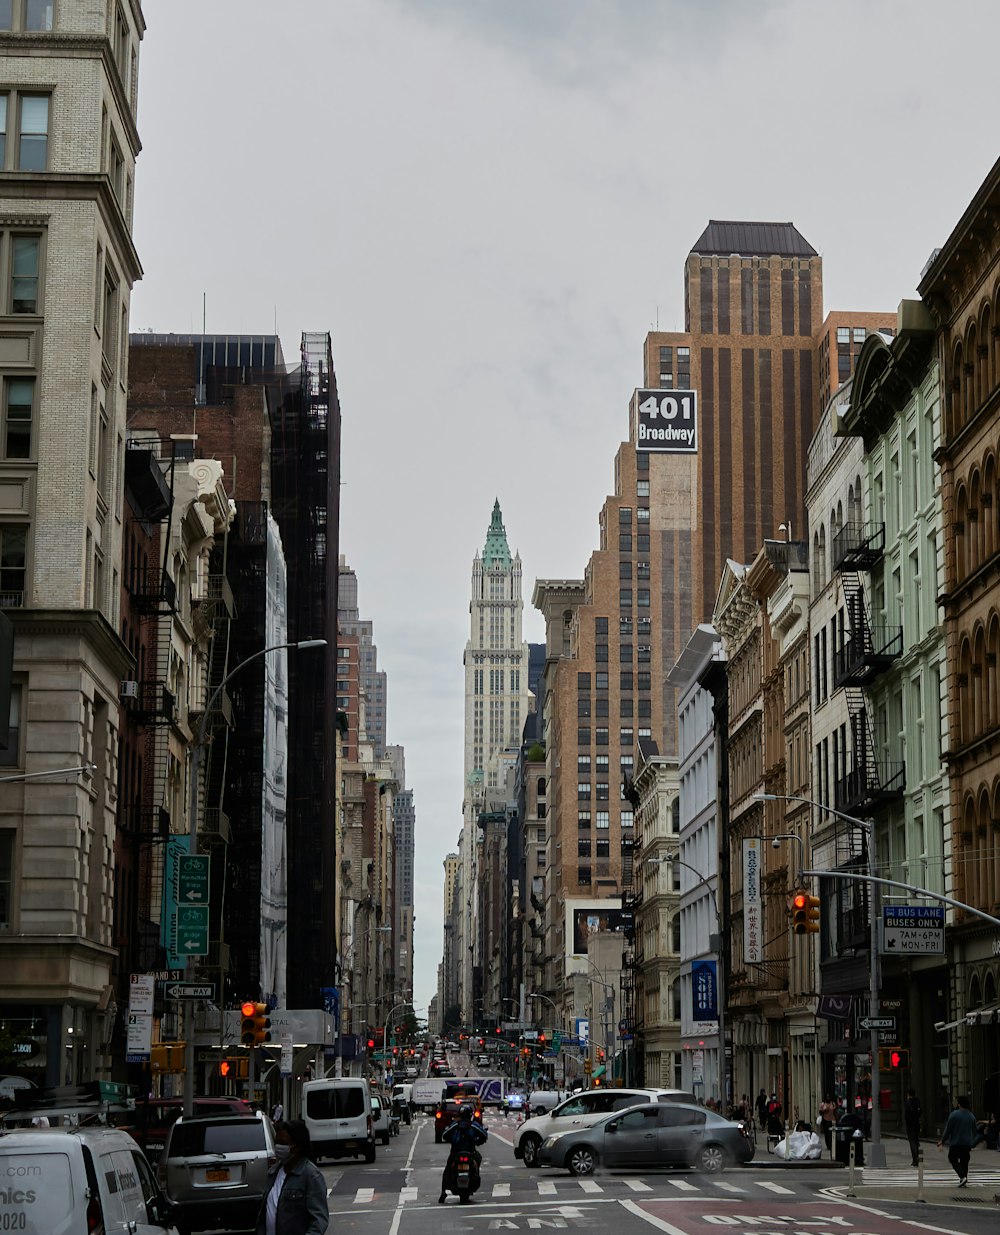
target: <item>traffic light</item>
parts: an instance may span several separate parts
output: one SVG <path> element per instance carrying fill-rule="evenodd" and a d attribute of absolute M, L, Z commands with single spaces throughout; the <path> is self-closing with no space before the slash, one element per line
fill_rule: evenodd
<path fill-rule="evenodd" d="M 809 933 L 818 933 L 820 928 L 820 898 L 807 893 L 800 891 L 795 893 L 792 902 L 792 917 L 794 933 L 798 935 Z"/>
<path fill-rule="evenodd" d="M 892 1070 L 908 1069 L 909 1065 L 909 1053 L 908 1049 L 887 1048 L 880 1052 L 881 1058 L 882 1066 Z"/>
<path fill-rule="evenodd" d="M 229 1076 L 231 1066 L 228 1060 L 222 1060 L 219 1065 L 219 1073 L 221 1077 L 225 1078 Z"/>
<path fill-rule="evenodd" d="M 374 1037 L 369 1037 L 367 1041 L 367 1049 L 370 1051 L 374 1050 L 376 1045 Z"/>
<path fill-rule="evenodd" d="M 267 1014 L 267 1005 L 259 1002 L 246 1001 L 241 1006 L 242 1017 L 241 1032 L 241 1043 L 246 1046 L 258 1046 L 270 1041 L 271 1035 L 269 1031 L 271 1022 Z"/>

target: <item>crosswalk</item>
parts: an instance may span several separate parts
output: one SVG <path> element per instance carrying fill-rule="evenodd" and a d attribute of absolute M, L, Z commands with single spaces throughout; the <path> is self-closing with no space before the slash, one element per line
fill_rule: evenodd
<path fill-rule="evenodd" d="M 770 1180 L 740 1177 L 740 1182 L 703 1176 L 691 1177 L 653 1175 L 646 1178 L 618 1176 L 576 1178 L 569 1176 L 550 1178 L 527 1177 L 483 1185 L 476 1199 L 506 1201 L 512 1200 L 512 1192 L 518 1199 L 553 1198 L 564 1201 L 589 1197 L 658 1193 L 662 1196 L 690 1197 L 744 1197 L 774 1195 L 793 1196 L 794 1189 Z M 396 1189 L 356 1188 L 351 1207 L 387 1202 L 401 1205 L 433 1203 L 437 1198 L 436 1186 L 421 1188 L 412 1185 Z M 332 1200 L 347 1201 L 352 1190 L 348 1187 L 332 1189 Z"/>
<path fill-rule="evenodd" d="M 912 1167 L 879 1169 L 863 1168 L 861 1172 L 862 1180 L 865 1185 L 916 1186 L 918 1176 L 917 1169 Z M 969 1186 L 1000 1186 L 1000 1169 L 978 1169 L 973 1161 L 969 1174 Z M 926 1186 L 957 1185 L 957 1177 L 954 1171 L 949 1168 L 927 1170 L 923 1171 L 923 1181 Z"/>

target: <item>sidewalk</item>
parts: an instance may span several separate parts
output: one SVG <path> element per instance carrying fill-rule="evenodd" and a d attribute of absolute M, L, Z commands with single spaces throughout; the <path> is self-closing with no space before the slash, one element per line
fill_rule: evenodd
<path fill-rule="evenodd" d="M 971 1155 L 968 1185 L 960 1189 L 955 1173 L 948 1160 L 946 1150 L 939 1151 L 934 1140 L 922 1139 L 923 1163 L 923 1186 L 919 1184 L 918 1169 L 913 1167 L 908 1141 L 896 1135 L 883 1138 L 886 1160 L 885 1169 L 874 1169 L 869 1165 L 856 1169 L 853 1193 L 856 1199 L 984 1206 L 1000 1206 L 1000 1154 L 978 1146 Z M 836 1182 L 837 1191 L 844 1195 L 849 1185 L 847 1178 L 841 1175 Z M 870 1154 L 870 1142 L 865 1143 L 866 1164 Z"/>

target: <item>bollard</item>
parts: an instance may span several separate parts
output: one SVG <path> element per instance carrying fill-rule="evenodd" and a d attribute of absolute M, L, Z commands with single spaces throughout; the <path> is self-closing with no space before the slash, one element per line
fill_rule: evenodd
<path fill-rule="evenodd" d="M 852 1198 L 856 1196 L 855 1187 L 855 1160 L 856 1148 L 854 1139 L 852 1136 L 849 1146 L 849 1181 L 847 1193 L 847 1197 Z"/>
<path fill-rule="evenodd" d="M 917 1175 L 917 1201 L 925 1203 L 926 1199 L 924 1195 L 924 1170 L 923 1151 L 922 1146 L 918 1148 Z"/>

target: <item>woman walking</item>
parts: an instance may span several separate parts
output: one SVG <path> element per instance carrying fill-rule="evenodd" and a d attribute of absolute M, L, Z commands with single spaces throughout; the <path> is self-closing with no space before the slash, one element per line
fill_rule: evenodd
<path fill-rule="evenodd" d="M 970 1154 L 976 1138 L 976 1122 L 967 1097 L 958 1096 L 946 1122 L 938 1147 L 948 1146 L 948 1157 L 959 1178 L 959 1187 L 967 1186 Z"/>
<path fill-rule="evenodd" d="M 329 1211 L 326 1181 L 309 1156 L 311 1147 L 309 1131 L 302 1120 L 290 1120 L 277 1126 L 275 1149 L 279 1164 L 268 1174 L 268 1185 L 255 1229 L 255 1235 L 324 1235 L 329 1225 Z"/>

